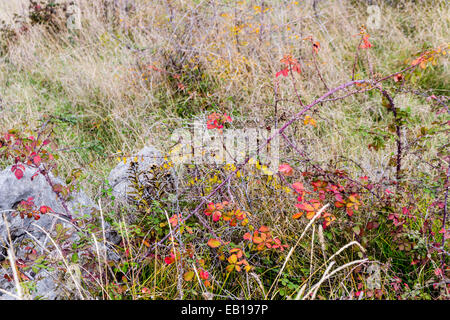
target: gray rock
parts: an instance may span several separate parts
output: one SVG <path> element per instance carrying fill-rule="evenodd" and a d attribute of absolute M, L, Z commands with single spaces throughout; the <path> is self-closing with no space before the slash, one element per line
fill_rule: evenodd
<path fill-rule="evenodd" d="M 32 197 L 37 209 L 41 206 L 49 206 L 56 213 L 65 214 L 65 209 L 55 193 L 42 175 L 37 175 L 32 182 L 31 178 L 37 170 L 26 166 L 23 178 L 19 181 L 9 167 L 0 172 L 0 263 L 6 259 L 6 251 L 10 246 L 9 234 L 13 242 L 16 258 L 26 260 L 24 247 L 29 243 L 33 243 L 36 250 L 40 250 L 40 254 L 46 252 L 53 256 L 55 261 L 61 260 L 47 235 L 40 228 L 44 229 L 48 233 L 54 235 L 54 228 L 56 224 L 61 224 L 69 236 L 67 245 L 79 239 L 76 229 L 70 222 L 55 214 L 42 214 L 39 220 L 27 218 L 23 219 L 18 216 L 13 217 L 12 214 L 20 202 Z M 67 284 L 71 280 L 61 281 L 61 273 L 56 270 L 50 271 L 42 268 L 35 274 L 28 268 L 29 277 L 34 283 L 31 298 L 54 299 L 65 299 L 76 296 L 73 285 Z M 97 208 L 96 204 L 83 192 L 74 192 L 66 205 L 73 218 L 85 216 L 90 216 L 92 208 Z M 7 280 L 4 276 L 11 273 L 0 265 L 0 288 L 9 292 L 15 293 L 14 283 Z M 112 230 L 107 231 L 107 239 L 113 239 L 115 243 L 118 237 Z M 65 185 L 60 179 L 51 176 L 51 180 L 55 184 Z M 0 299 L 11 299 L 11 297 L 0 292 Z"/>
<path fill-rule="evenodd" d="M 130 190 L 128 177 L 128 173 L 131 162 L 135 159 L 130 159 L 125 163 L 121 162 L 111 171 L 108 180 L 112 188 L 112 195 L 120 202 L 126 203 L 127 199 L 127 194 Z M 153 165 L 161 165 L 164 160 L 162 154 L 157 149 L 152 146 L 146 146 L 134 156 L 138 157 L 137 158 L 138 170 L 143 171 L 149 169 Z"/>

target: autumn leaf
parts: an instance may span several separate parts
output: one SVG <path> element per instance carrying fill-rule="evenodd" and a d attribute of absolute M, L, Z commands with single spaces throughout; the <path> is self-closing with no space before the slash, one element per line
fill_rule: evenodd
<path fill-rule="evenodd" d="M 41 214 L 45 214 L 49 212 L 53 211 L 50 207 L 46 206 L 41 206 L 39 211 L 40 211 Z"/>
<path fill-rule="evenodd" d="M 209 274 L 208 272 L 201 269 L 199 271 L 199 277 L 203 280 L 207 280 L 209 278 Z"/>
<path fill-rule="evenodd" d="M 281 166 L 280 164 L 278 171 L 282 174 L 286 176 L 291 176 L 293 175 L 293 171 L 292 167 L 288 164 L 282 164 Z"/>
<path fill-rule="evenodd" d="M 229 274 L 230 273 L 234 270 L 235 266 L 235 264 L 231 264 L 226 266 L 226 270 Z"/>
<path fill-rule="evenodd" d="M 285 55 L 281 61 L 281 62 L 287 66 L 287 67 L 283 69 L 276 74 L 276 78 L 277 78 L 282 75 L 283 76 L 285 77 L 288 76 L 289 71 L 289 67 L 292 67 L 292 71 L 294 71 L 298 73 L 301 73 L 300 65 L 298 61 L 290 55 Z"/>
<path fill-rule="evenodd" d="M 170 255 L 172 256 L 165 257 L 164 260 L 167 265 L 169 265 L 175 262 L 175 258 L 173 254 Z"/>
<path fill-rule="evenodd" d="M 309 221 L 310 220 L 315 216 L 316 212 L 312 211 L 306 213 L 306 217 Z"/>
<path fill-rule="evenodd" d="M 299 182 L 296 182 L 292 184 L 292 186 L 296 192 L 297 191 L 298 193 L 302 193 L 305 189 L 304 190 L 304 186 L 303 184 Z"/>
<path fill-rule="evenodd" d="M 305 115 L 304 124 L 307 125 L 309 124 L 315 127 L 317 127 L 317 123 L 313 118 L 308 115 L 306 117 Z"/>
<path fill-rule="evenodd" d="M 227 259 L 230 264 L 236 264 L 238 259 L 237 255 L 235 254 L 233 254 Z"/>
<path fill-rule="evenodd" d="M 177 214 L 173 215 L 169 220 L 169 221 L 172 226 L 172 227 L 176 227 L 178 224 L 179 215 Z"/>
<path fill-rule="evenodd" d="M 344 203 L 336 201 L 335 204 L 336 207 L 339 208 L 343 207 L 344 205 Z"/>
<path fill-rule="evenodd" d="M 304 213 L 305 212 L 301 212 L 301 211 L 297 213 L 292 216 L 293 219 L 297 219 L 301 217 Z"/>
<path fill-rule="evenodd" d="M 320 48 L 320 43 L 317 41 L 318 42 L 314 42 L 313 45 L 313 49 L 316 54 L 318 54 L 318 52 Z"/>
<path fill-rule="evenodd" d="M 394 81 L 397 82 L 401 81 L 403 80 L 403 76 L 400 72 L 400 74 L 396 74 L 394 77 Z"/>
<path fill-rule="evenodd" d="M 306 202 L 298 204 L 296 204 L 296 208 L 297 207 L 302 210 L 309 212 L 314 211 L 314 207 L 310 204 Z"/>
<path fill-rule="evenodd" d="M 255 244 L 259 244 L 263 242 L 263 238 L 257 235 L 254 235 L 253 240 L 253 241 Z"/>
<path fill-rule="evenodd" d="M 347 206 L 346 211 L 349 217 L 350 216 L 351 217 L 354 213 L 352 209 L 348 207 Z"/>
<path fill-rule="evenodd" d="M 372 47 L 372 45 L 369 40 L 369 35 L 367 34 L 365 34 L 362 39 L 363 40 L 363 44 L 360 45 L 360 48 L 363 49 L 367 49 Z"/>
<path fill-rule="evenodd" d="M 185 273 L 183 277 L 185 281 L 189 282 L 190 281 L 192 280 L 195 274 L 194 271 L 189 271 Z"/>
<path fill-rule="evenodd" d="M 252 235 L 248 232 L 244 234 L 243 239 L 246 240 L 252 241 Z"/>
<path fill-rule="evenodd" d="M 242 249 L 238 248 L 234 248 L 229 251 L 230 254 L 234 253 L 236 254 L 238 259 L 239 259 L 243 256 L 243 252 Z"/>
<path fill-rule="evenodd" d="M 24 174 L 22 170 L 21 169 L 17 169 L 14 173 L 16 178 L 19 180 L 22 179 Z"/>
<path fill-rule="evenodd" d="M 57 184 L 53 186 L 53 191 L 57 193 L 59 193 L 63 191 L 63 186 L 61 184 Z"/>
<path fill-rule="evenodd" d="M 277 78 L 282 75 L 282 76 L 286 77 L 288 75 L 289 69 L 287 68 L 284 69 L 276 73 L 276 78 Z"/>
<path fill-rule="evenodd" d="M 151 248 L 149 247 L 151 246 L 149 242 L 145 240 L 142 240 L 142 242 L 147 248 Z"/>
<path fill-rule="evenodd" d="M 217 239 L 211 238 L 207 243 L 209 247 L 214 248 L 216 248 L 220 246 L 221 244 L 219 240 Z"/>
<path fill-rule="evenodd" d="M 219 211 L 215 211 L 213 214 L 213 221 L 215 222 L 219 221 L 222 215 L 223 214 Z"/>
<path fill-rule="evenodd" d="M 37 155 L 33 157 L 33 163 L 37 166 L 39 166 L 41 162 L 41 160 L 40 156 Z"/>

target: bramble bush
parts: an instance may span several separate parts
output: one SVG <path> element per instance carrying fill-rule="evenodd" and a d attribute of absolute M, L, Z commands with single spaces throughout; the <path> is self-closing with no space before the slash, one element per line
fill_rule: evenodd
<path fill-rule="evenodd" d="M 384 77 L 365 80 L 354 80 L 329 91 L 307 106 L 297 95 L 301 111 L 291 118 L 277 133 L 285 139 L 287 147 L 292 149 L 296 155 L 290 164 L 281 164 L 277 173 L 273 173 L 256 159 L 248 157 L 244 163 L 216 167 L 192 165 L 178 177 L 184 187 L 177 191 L 178 210 L 175 214 L 169 191 L 147 197 L 156 187 L 159 192 L 164 188 L 160 178 L 149 180 L 134 178 L 134 199 L 141 217 L 136 227 L 146 227 L 139 233 L 144 236 L 141 240 L 147 248 L 146 254 L 156 258 L 155 251 L 159 253 L 165 264 L 176 269 L 178 276 L 177 288 L 181 297 L 194 297 L 199 289 L 205 298 L 215 291 L 220 295 L 227 284 L 227 294 L 232 295 L 251 274 L 261 283 L 264 299 L 275 295 L 308 298 L 316 295 L 318 288 L 312 285 L 305 293 L 307 283 L 313 279 L 326 287 L 319 274 L 305 274 L 301 281 L 292 282 L 283 270 L 299 243 L 288 245 L 296 238 L 294 229 L 275 232 L 260 213 L 267 207 L 273 207 L 285 212 L 290 212 L 291 225 L 297 221 L 315 226 L 320 223 L 323 253 L 325 257 L 334 255 L 330 249 L 340 251 L 338 245 L 327 249 L 324 237 L 345 248 L 349 244 L 355 245 L 354 254 L 360 259 L 352 262 L 360 264 L 352 271 L 357 281 L 353 295 L 358 298 L 363 292 L 367 297 L 386 298 L 413 295 L 409 286 L 415 282 L 417 266 L 430 266 L 433 274 L 427 274 L 434 288 L 420 297 L 437 297 L 448 289 L 446 278 L 448 273 L 446 244 L 449 236 L 445 223 L 447 212 L 445 203 L 448 195 L 448 165 L 439 158 L 427 160 L 437 174 L 433 180 L 427 179 L 427 174 L 407 171 L 402 167 L 408 155 L 421 149 L 425 140 L 447 132 L 445 97 L 427 96 L 436 117 L 433 128 L 422 128 L 413 135 L 408 131 L 408 123 L 414 121 L 406 110 L 395 105 L 393 95 L 417 93 L 405 89 L 409 79 L 427 68 L 428 63 L 435 65 L 439 56 L 446 54 L 446 45 L 426 52 L 413 59 L 399 71 Z M 344 170 L 331 167 L 321 167 L 308 158 L 284 133 L 294 121 L 303 120 L 304 125 L 317 126 L 317 121 L 307 113 L 320 103 L 336 101 L 354 95 L 367 94 L 372 91 L 378 92 L 381 104 L 392 114 L 391 122 L 385 130 L 369 132 L 373 141 L 366 148 L 379 150 L 386 149 L 390 140 L 396 145 L 389 164 L 394 168 L 394 177 L 374 182 L 366 176 L 353 176 Z M 393 278 L 392 284 L 384 284 L 382 288 L 364 288 L 366 280 L 364 266 L 374 260 L 384 262 Z M 280 61 L 285 67 L 274 76 L 290 79 L 296 92 L 294 73 L 301 73 L 299 62 L 288 54 Z M 231 117 L 213 112 L 208 116 L 207 129 L 222 132 L 225 123 L 231 123 Z M 369 34 L 362 28 L 356 52 L 372 49 Z M 166 162 L 152 171 L 168 174 L 173 165 L 167 157 Z M 320 54 L 320 43 L 311 39 L 312 55 Z M 290 286 L 271 292 L 281 277 Z M 259 204 L 249 200 L 251 192 L 258 193 Z M 145 175 L 146 172 L 134 172 L 133 177 Z M 332 96 L 341 90 L 346 92 L 341 96 Z M 308 162 L 306 169 L 302 169 L 301 162 Z M 269 286 L 269 292 L 264 292 L 264 286 Z M 404 139 L 405 130 L 409 139 Z M 283 268 L 278 266 L 284 260 Z M 145 286 L 145 292 L 152 292 Z M 422 193 L 426 189 L 433 192 Z"/>
<path fill-rule="evenodd" d="M 105 205 L 100 215 L 121 235 L 121 242 L 116 248 L 120 258 L 111 262 L 98 254 L 88 234 L 99 232 L 99 213 L 93 212 L 93 221 L 75 220 L 65 204 L 83 173 L 84 168 L 75 170 L 66 178 L 67 186 L 53 184 L 50 173 L 58 175 L 57 138 L 46 121 L 36 133 L 22 132 L 18 127 L 3 134 L 0 140 L 0 157 L 10 164 L 17 179 L 22 179 L 24 170 L 32 170 L 46 178 L 66 212 L 55 212 L 48 206 L 35 207 L 32 199 L 24 199 L 12 216 L 39 219 L 40 215 L 51 212 L 67 219 L 79 229 L 89 226 L 75 247 L 84 246 L 89 259 L 83 265 L 84 287 L 91 295 L 111 299 L 204 298 L 323 299 L 333 297 L 348 299 L 448 299 L 449 282 L 448 249 L 450 234 L 447 226 L 449 177 L 448 132 L 449 118 L 448 97 L 417 90 L 414 86 L 423 75 L 447 57 L 448 44 L 426 50 L 399 63 L 399 68 L 384 75 L 378 73 L 369 53 L 377 47 L 366 29 L 362 26 L 355 38 L 352 65 L 346 65 L 349 81 L 331 86 L 321 70 L 321 43 L 312 36 L 298 40 L 308 46 L 308 65 L 294 53 L 287 53 L 273 66 L 273 108 L 276 132 L 257 147 L 261 151 L 269 146 L 276 135 L 283 141 L 281 164 L 275 173 L 257 156 L 249 156 L 241 163 L 220 165 L 188 164 L 181 171 L 167 154 L 162 163 L 144 171 L 139 171 L 139 157 L 120 153 L 111 156 L 130 164 L 128 173 L 132 188 L 127 205 L 116 203 L 110 188 L 105 187 L 102 194 Z M 317 110 L 346 100 L 369 96 L 381 105 L 387 122 L 375 121 L 372 127 L 351 127 L 349 132 L 361 132 L 367 140 L 367 152 L 380 152 L 387 158 L 390 167 L 379 179 L 363 170 L 363 165 L 343 154 L 334 157 L 352 164 L 352 171 L 341 167 L 338 161 L 322 164 L 315 160 L 293 134 L 298 127 L 311 129 L 323 135 L 323 120 L 318 116 Z M 203 76 L 197 77 L 192 70 L 183 70 L 174 59 L 186 59 L 179 50 L 165 65 L 166 69 L 148 65 L 142 79 L 153 73 L 166 78 L 169 88 L 180 101 L 192 98 L 191 85 L 201 87 Z M 220 133 L 240 123 L 233 113 L 224 111 L 222 107 L 208 106 L 205 128 Z M 416 97 L 429 105 L 430 126 L 421 126 L 418 118 L 413 116 L 410 107 L 399 104 L 400 97 Z M 305 73 L 320 80 L 322 86 L 313 97 L 303 96 L 298 82 Z M 284 98 L 287 90 L 294 96 L 294 114 L 279 114 L 278 105 Z M 28 247 L 30 261 L 23 262 L 29 267 L 41 265 L 45 257 L 38 257 L 35 247 Z M 200 110 L 187 110 L 182 102 L 176 110 L 179 116 L 196 114 Z M 239 24 L 230 30 L 239 43 Z M 71 251 L 66 253 L 76 264 L 80 259 Z M 232 66 L 225 66 L 223 76 L 229 76 Z M 261 15 L 267 9 L 255 6 L 254 10 Z M 433 152 L 424 152 L 432 147 Z"/>

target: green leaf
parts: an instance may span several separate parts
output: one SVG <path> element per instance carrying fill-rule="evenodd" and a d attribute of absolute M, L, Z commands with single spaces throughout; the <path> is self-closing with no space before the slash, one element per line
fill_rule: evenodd
<path fill-rule="evenodd" d="M 71 259 L 72 263 L 77 263 L 79 261 L 79 257 L 76 251 L 72 256 Z"/>
<path fill-rule="evenodd" d="M 360 226 L 354 226 L 352 229 L 355 234 L 359 235 L 361 231 L 361 230 Z"/>

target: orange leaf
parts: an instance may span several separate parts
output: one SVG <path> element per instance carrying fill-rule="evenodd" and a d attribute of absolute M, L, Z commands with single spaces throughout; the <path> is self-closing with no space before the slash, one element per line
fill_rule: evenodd
<path fill-rule="evenodd" d="M 297 219 L 301 217 L 304 213 L 305 212 L 301 212 L 301 211 L 297 213 L 292 216 L 293 219 Z"/>
<path fill-rule="evenodd" d="M 313 118 L 308 115 L 306 117 L 305 115 L 304 124 L 307 125 L 309 124 L 315 127 L 317 127 L 317 123 Z"/>
<path fill-rule="evenodd" d="M 307 212 L 306 216 L 308 220 L 309 219 L 310 220 L 315 216 L 316 212 L 312 211 L 311 212 Z"/>
<path fill-rule="evenodd" d="M 254 236 L 253 239 L 253 241 L 255 244 L 259 244 L 264 241 L 263 240 L 262 238 L 258 236 Z"/>
<path fill-rule="evenodd" d="M 305 203 L 296 204 L 297 207 L 302 210 L 309 212 L 314 211 L 314 207 L 308 203 L 304 202 Z"/>
<path fill-rule="evenodd" d="M 219 240 L 217 239 L 211 238 L 208 242 L 207 244 L 212 248 L 216 248 L 220 246 L 221 244 Z"/>
<path fill-rule="evenodd" d="M 303 191 L 304 191 L 304 187 L 302 183 L 298 182 L 296 182 L 292 184 L 292 186 L 294 189 L 295 190 L 300 193 Z"/>

